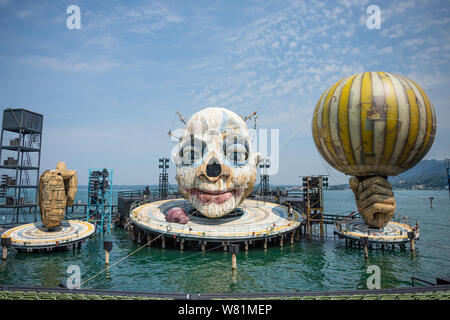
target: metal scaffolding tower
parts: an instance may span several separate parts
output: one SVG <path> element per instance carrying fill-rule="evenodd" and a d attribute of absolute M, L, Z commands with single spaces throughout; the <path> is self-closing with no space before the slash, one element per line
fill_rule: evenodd
<path fill-rule="evenodd" d="M 266 158 L 267 159 L 263 159 L 259 165 L 260 169 L 260 176 L 261 184 L 260 182 L 261 188 L 261 194 L 264 198 L 269 195 L 270 195 L 270 191 L 269 176 L 267 172 L 267 170 L 270 166 L 270 160 Z"/>
<path fill-rule="evenodd" d="M 41 148 L 43 119 L 43 115 L 23 109 L 12 109 L 8 108 L 3 111 L 2 129 L 0 140 L 0 170 L 1 174 L 0 183 L 0 209 L 3 214 L 0 224 L 17 223 L 25 223 L 29 221 L 27 217 L 34 211 L 34 222 L 38 221 L 36 214 Z M 19 222 L 19 214 L 22 214 L 22 220 Z"/>
<path fill-rule="evenodd" d="M 88 199 L 88 207 L 86 211 L 87 215 L 86 219 L 90 222 L 96 223 L 97 226 L 100 225 L 100 230 L 101 234 L 111 232 L 111 227 L 112 221 L 111 217 L 112 213 L 112 175 L 113 173 L 111 169 L 90 169 L 89 172 Z"/>
<path fill-rule="evenodd" d="M 159 161 L 159 168 L 161 169 L 161 173 L 159 175 L 159 197 L 164 199 L 167 198 L 168 192 L 168 185 L 169 187 L 167 170 L 169 167 L 169 159 L 167 158 L 160 158 Z"/>
<path fill-rule="evenodd" d="M 324 236 L 324 230 L 323 207 L 324 200 L 323 193 L 323 187 L 328 187 L 328 178 L 324 176 L 308 176 L 302 178 L 303 192 L 303 197 L 305 206 L 306 222 L 306 232 L 309 238 L 313 232 L 313 228 L 320 227 L 319 232 L 314 229 L 314 233 L 320 233 L 320 236 Z"/>

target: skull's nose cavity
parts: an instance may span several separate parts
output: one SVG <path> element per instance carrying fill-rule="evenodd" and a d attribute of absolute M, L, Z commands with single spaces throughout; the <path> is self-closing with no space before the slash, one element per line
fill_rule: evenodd
<path fill-rule="evenodd" d="M 222 170 L 220 165 L 217 159 L 213 158 L 208 162 L 208 164 L 206 167 L 206 173 L 208 177 L 218 177 L 221 173 Z"/>

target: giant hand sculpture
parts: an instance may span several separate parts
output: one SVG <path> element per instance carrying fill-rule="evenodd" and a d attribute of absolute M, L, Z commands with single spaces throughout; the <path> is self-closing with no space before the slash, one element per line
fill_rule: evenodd
<path fill-rule="evenodd" d="M 390 219 L 394 216 L 396 204 L 391 184 L 383 177 L 379 176 L 369 177 L 371 178 L 353 177 L 349 179 L 350 186 L 354 194 L 357 207 L 362 217 L 366 224 L 372 227 L 382 228 L 382 227 L 386 226 Z"/>
<path fill-rule="evenodd" d="M 40 176 L 39 189 L 39 194 L 38 199 L 42 221 L 49 230 L 57 228 L 61 223 L 64 217 L 66 206 L 72 206 L 77 190 L 77 174 L 75 170 L 67 170 L 65 162 L 58 162 L 55 170 L 47 170 Z"/>
<path fill-rule="evenodd" d="M 379 228 L 386 226 L 395 213 L 395 201 L 391 186 L 386 177 L 400 174 L 413 167 L 423 158 L 432 146 L 436 130 L 436 117 L 433 105 L 421 87 L 411 80 L 402 75 L 385 72 L 364 72 L 342 79 L 327 89 L 319 100 L 314 111 L 312 126 L 313 138 L 318 151 L 327 162 L 337 170 L 354 177 L 350 179 L 350 185 L 355 195 L 357 207 L 367 225 Z"/>

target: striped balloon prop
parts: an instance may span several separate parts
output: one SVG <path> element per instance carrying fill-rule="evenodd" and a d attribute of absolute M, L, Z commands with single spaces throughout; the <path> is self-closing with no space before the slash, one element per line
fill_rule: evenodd
<path fill-rule="evenodd" d="M 316 147 L 325 160 L 334 168 L 348 175 L 361 176 L 381 175 L 382 176 L 397 175 L 411 168 L 423 158 L 432 146 L 436 130 L 436 118 L 434 108 L 430 100 L 421 87 L 411 80 L 402 75 L 383 72 L 363 72 L 340 80 L 326 90 L 319 100 L 315 108 L 312 125 L 313 136 Z"/>

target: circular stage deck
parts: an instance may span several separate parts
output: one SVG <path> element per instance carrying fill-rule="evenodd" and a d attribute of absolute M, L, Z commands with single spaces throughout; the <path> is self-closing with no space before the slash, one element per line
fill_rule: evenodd
<path fill-rule="evenodd" d="M 408 233 L 413 231 L 411 226 L 397 222 L 390 221 L 386 227 L 382 229 L 372 228 L 367 225 L 362 219 L 350 219 L 350 220 L 339 222 L 335 232 L 342 236 L 351 239 L 359 239 L 367 237 L 369 242 L 384 243 L 402 243 L 409 242 Z M 415 239 L 419 239 L 419 233 L 415 231 Z"/>
<path fill-rule="evenodd" d="M 11 237 L 11 246 L 16 249 L 29 251 L 43 249 L 52 249 L 62 247 L 67 247 L 86 238 L 95 233 L 95 226 L 89 222 L 73 220 L 62 221 L 60 228 L 59 226 L 55 231 L 48 231 L 45 227 L 42 222 L 32 223 L 20 226 L 10 229 L 3 233 L 3 237 Z"/>
<path fill-rule="evenodd" d="M 192 210 L 191 204 L 186 199 L 175 199 L 158 201 L 142 205 L 132 210 L 130 216 L 132 223 L 141 229 L 160 234 L 175 235 L 182 238 L 189 239 L 199 239 L 209 241 L 225 241 L 229 240 L 238 241 L 263 239 L 267 237 L 277 236 L 295 230 L 300 224 L 301 216 L 298 212 L 294 210 L 294 216 L 291 222 L 288 218 L 287 207 L 277 204 L 247 199 L 239 207 L 244 213 L 237 217 L 211 219 L 202 216 L 192 215 L 189 216 L 190 220 L 187 224 L 171 223 L 165 220 L 165 216 L 170 208 L 175 207 L 182 207 L 186 213 Z"/>

